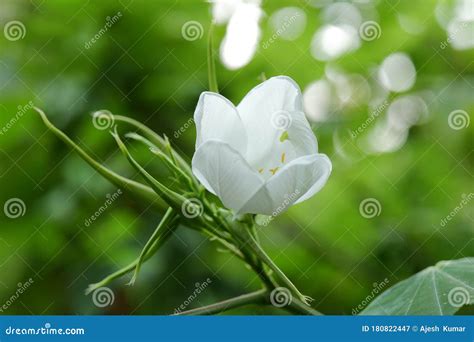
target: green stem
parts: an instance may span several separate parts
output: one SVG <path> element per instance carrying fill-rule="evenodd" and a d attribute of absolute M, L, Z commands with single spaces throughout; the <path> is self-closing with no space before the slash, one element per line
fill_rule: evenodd
<path fill-rule="evenodd" d="M 94 284 L 90 284 L 86 290 L 86 295 L 89 294 L 98 288 L 105 286 L 117 279 L 133 271 L 136 267 L 139 262 L 139 258 L 133 261 L 133 262 L 119 270 L 113 273 L 102 280 Z M 178 227 L 178 225 L 174 225 L 172 229 L 168 230 L 159 240 L 155 241 L 144 257 L 142 262 L 144 262 L 151 258 L 156 252 L 172 235 L 172 231 Z"/>
<path fill-rule="evenodd" d="M 186 172 L 181 169 L 175 161 L 175 160 L 168 157 L 165 153 L 149 140 L 139 134 L 135 133 L 128 133 L 124 136 L 142 143 L 147 146 L 152 153 L 160 158 L 160 159 L 168 168 L 175 176 L 178 181 L 180 177 L 185 180 L 191 190 L 197 191 L 195 185 L 191 179 Z M 169 154 L 173 156 L 172 150 L 169 150 Z"/>
<path fill-rule="evenodd" d="M 145 260 L 147 254 L 154 244 L 166 235 L 168 230 L 171 230 L 173 227 L 173 220 L 177 219 L 178 215 L 174 213 L 172 207 L 168 208 L 168 209 L 152 235 L 147 242 L 145 246 L 141 252 L 133 275 L 128 285 L 133 285 L 137 279 L 142 265 Z"/>
<path fill-rule="evenodd" d="M 262 289 L 251 293 L 246 294 L 226 300 L 216 303 L 198 308 L 178 313 L 175 315 L 208 315 L 215 314 L 238 307 L 250 304 L 264 304 L 268 293 L 266 289 Z"/>
<path fill-rule="evenodd" d="M 317 316 L 318 315 L 322 315 L 322 313 L 310 307 L 296 298 L 293 298 L 291 302 L 286 308 L 289 311 L 295 314 L 308 315 L 313 315 Z"/>
<path fill-rule="evenodd" d="M 213 41 L 214 23 L 211 23 L 209 30 L 208 39 L 208 48 L 207 53 L 208 71 L 209 89 L 212 93 L 213 92 L 219 93 L 218 86 L 216 72 L 216 71 Z"/>
<path fill-rule="evenodd" d="M 246 233 L 247 237 L 247 241 L 249 245 L 253 251 L 276 275 L 301 301 L 307 305 L 309 305 L 310 298 L 302 294 L 286 275 L 274 262 L 266 253 L 252 235 L 247 229 L 243 229 Z"/>
<path fill-rule="evenodd" d="M 216 314 L 242 306 L 252 304 L 258 305 L 271 304 L 269 300 L 269 292 L 265 288 L 257 291 L 232 298 L 217 303 L 186 311 L 177 313 L 174 315 L 209 315 Z M 293 299 L 289 305 L 282 308 L 295 314 L 304 315 L 322 315 L 320 312 L 309 307 L 297 299 Z"/>
<path fill-rule="evenodd" d="M 126 123 L 134 127 L 140 131 L 150 140 L 156 145 L 165 151 L 167 148 L 167 143 L 165 139 L 164 139 L 151 129 L 138 121 L 128 117 L 119 115 L 113 115 L 114 120 L 121 122 Z M 177 162 L 187 173 L 193 177 L 192 171 L 189 165 L 177 152 L 173 154 L 177 161 Z"/>
<path fill-rule="evenodd" d="M 181 206 L 186 199 L 181 195 L 168 188 L 157 180 L 150 174 L 133 158 L 125 145 L 116 131 L 110 132 L 116 141 L 119 148 L 124 155 L 130 163 L 142 176 L 155 192 L 165 199 L 168 203 L 168 205 L 174 208 L 178 211 L 181 210 Z"/>
<path fill-rule="evenodd" d="M 153 189 L 145 185 L 122 176 L 105 167 L 90 156 L 64 133 L 51 123 L 44 112 L 40 109 L 35 107 L 34 109 L 39 113 L 46 127 L 61 140 L 68 145 L 85 161 L 101 175 L 115 185 L 128 190 L 140 198 L 146 199 L 147 201 L 152 203 L 160 209 L 165 209 L 168 207 L 161 197 L 156 194 Z"/>

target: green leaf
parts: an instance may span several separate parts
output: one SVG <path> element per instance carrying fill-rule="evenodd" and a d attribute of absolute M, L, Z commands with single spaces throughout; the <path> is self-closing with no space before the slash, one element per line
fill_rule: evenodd
<path fill-rule="evenodd" d="M 474 304 L 474 257 L 456 260 L 439 262 L 435 266 L 429 267 L 405 280 L 400 282 L 375 299 L 366 309 L 361 312 L 361 315 L 452 315 L 464 305 Z"/>

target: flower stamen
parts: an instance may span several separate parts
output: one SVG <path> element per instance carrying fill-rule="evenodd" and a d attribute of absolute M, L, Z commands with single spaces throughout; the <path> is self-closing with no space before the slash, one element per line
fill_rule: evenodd
<path fill-rule="evenodd" d="M 269 171 L 273 174 L 271 175 L 275 175 L 279 168 L 280 167 L 276 167 L 272 169 L 269 169 Z"/>

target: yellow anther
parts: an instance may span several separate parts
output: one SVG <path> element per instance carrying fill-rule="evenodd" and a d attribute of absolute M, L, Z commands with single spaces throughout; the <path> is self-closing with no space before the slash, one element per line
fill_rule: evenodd
<path fill-rule="evenodd" d="M 279 167 L 274 167 L 276 168 L 270 169 L 268 170 L 273 174 L 271 175 L 276 175 L 274 174 L 278 171 Z"/>
<path fill-rule="evenodd" d="M 261 167 L 258 171 L 259 173 L 263 173 L 264 169 L 262 168 Z"/>
<path fill-rule="evenodd" d="M 282 153 L 281 158 L 281 162 L 284 163 L 285 163 L 285 157 L 286 157 L 285 153 Z"/>

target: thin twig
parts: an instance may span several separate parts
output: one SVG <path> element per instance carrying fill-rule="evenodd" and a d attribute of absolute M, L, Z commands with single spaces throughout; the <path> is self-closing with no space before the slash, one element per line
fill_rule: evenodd
<path fill-rule="evenodd" d="M 209 315 L 218 313 L 238 307 L 243 306 L 249 304 L 260 304 L 265 303 L 268 291 L 266 289 L 262 289 L 257 291 L 239 296 L 216 303 L 198 308 L 178 313 L 175 315 Z"/>

